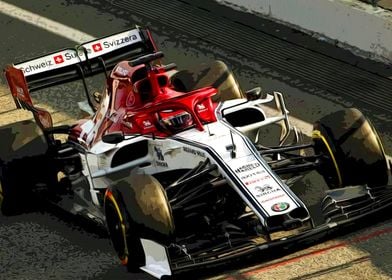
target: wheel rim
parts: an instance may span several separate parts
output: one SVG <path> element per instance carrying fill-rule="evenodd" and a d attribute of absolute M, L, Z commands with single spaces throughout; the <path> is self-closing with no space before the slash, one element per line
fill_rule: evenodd
<path fill-rule="evenodd" d="M 106 195 L 107 201 L 105 209 L 106 219 L 109 232 L 114 248 L 119 258 L 123 265 L 126 265 L 128 262 L 128 253 L 126 235 L 126 230 L 123 218 L 119 207 L 115 199 L 109 191 Z"/>
<path fill-rule="evenodd" d="M 336 173 L 336 181 L 337 186 L 335 187 L 341 187 L 343 186 L 343 182 L 341 172 L 334 154 L 333 151 L 328 142 L 322 133 L 318 130 L 314 130 L 312 133 L 312 136 L 313 140 L 319 140 L 323 145 L 326 149 L 328 153 L 329 157 L 331 161 L 332 166 Z"/>

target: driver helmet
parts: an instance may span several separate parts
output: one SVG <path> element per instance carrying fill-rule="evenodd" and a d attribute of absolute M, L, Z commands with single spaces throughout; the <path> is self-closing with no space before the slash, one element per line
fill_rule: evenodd
<path fill-rule="evenodd" d="M 163 128 L 172 132 L 177 132 L 185 129 L 192 126 L 193 124 L 193 120 L 191 114 L 183 110 L 165 110 L 158 113 L 159 117 L 159 122 L 160 124 Z"/>

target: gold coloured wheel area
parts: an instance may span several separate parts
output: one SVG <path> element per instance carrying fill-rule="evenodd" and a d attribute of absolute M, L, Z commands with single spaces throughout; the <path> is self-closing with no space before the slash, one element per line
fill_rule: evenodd
<path fill-rule="evenodd" d="M 370 121 L 357 109 L 353 108 L 340 110 L 325 116 L 314 123 L 314 130 L 312 136 L 314 143 L 314 148 L 315 152 L 321 154 L 325 160 L 322 160 L 323 166 L 318 170 L 331 188 L 339 188 L 347 186 L 362 185 L 366 185 L 369 187 L 376 187 L 386 185 L 388 181 L 388 177 L 389 173 L 384 149 L 381 141 Z"/>
<path fill-rule="evenodd" d="M 126 229 L 122 213 L 118 204 L 115 198 L 110 190 L 107 190 L 105 194 L 105 210 L 107 225 L 112 242 L 115 250 L 120 260 L 123 265 L 128 265 L 128 255 L 129 255 L 128 251 L 126 235 Z"/>
<path fill-rule="evenodd" d="M 335 169 L 338 181 L 338 187 L 342 187 L 343 185 L 342 176 L 336 159 L 332 149 L 323 134 L 318 130 L 314 130 L 312 133 L 312 139 L 316 139 L 321 140 L 328 152 L 330 158 L 333 164 L 334 168 Z"/>

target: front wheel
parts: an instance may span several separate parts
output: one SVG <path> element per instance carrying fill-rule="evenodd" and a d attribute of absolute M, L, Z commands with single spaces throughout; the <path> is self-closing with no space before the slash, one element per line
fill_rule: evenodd
<path fill-rule="evenodd" d="M 115 190 L 107 190 L 105 197 L 105 212 L 108 231 L 114 248 L 122 264 L 126 266 L 129 271 L 134 272 L 138 271 L 139 267 L 144 266 L 144 255 L 142 246 L 139 238 L 137 234 L 135 224 L 130 219 L 125 209 L 123 199 L 122 201 L 121 193 Z"/>
<path fill-rule="evenodd" d="M 371 187 L 385 185 L 388 181 L 388 172 L 387 162 L 383 146 L 379 137 L 376 131 L 369 120 L 358 110 L 354 108 L 350 108 L 333 113 L 322 118 L 314 124 L 314 129 L 312 137 L 315 144 L 315 152 L 324 155 L 324 161 L 319 171 L 324 177 L 331 188 L 337 188 L 346 186 L 366 184 Z"/>
<path fill-rule="evenodd" d="M 169 244 L 174 232 L 174 224 L 170 206 L 163 188 L 159 182 L 154 177 L 147 175 L 134 175 L 120 181 L 106 191 L 104 202 L 105 212 L 107 225 L 114 248 L 121 262 L 132 272 L 137 271 L 140 267 L 145 265 L 145 257 L 143 247 L 141 242 L 141 238 L 149 239 L 164 245 Z"/>

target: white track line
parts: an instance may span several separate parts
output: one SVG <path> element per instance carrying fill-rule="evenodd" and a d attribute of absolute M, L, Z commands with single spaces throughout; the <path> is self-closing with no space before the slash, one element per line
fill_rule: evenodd
<path fill-rule="evenodd" d="M 95 39 L 95 37 L 80 31 L 47 18 L 41 16 L 8 3 L 4 2 L 0 0 L 0 12 L 9 16 L 25 22 L 43 29 L 47 31 L 70 40 L 78 43 L 90 41 Z"/>

